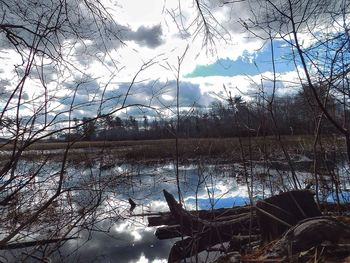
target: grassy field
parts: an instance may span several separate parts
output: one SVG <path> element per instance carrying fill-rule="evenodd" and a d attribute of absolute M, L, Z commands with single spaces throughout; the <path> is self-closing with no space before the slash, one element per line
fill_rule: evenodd
<path fill-rule="evenodd" d="M 256 160 L 266 158 L 277 159 L 282 153 L 281 148 L 279 143 L 275 137 L 270 136 L 268 137 L 261 137 L 243 138 L 240 140 L 237 138 L 213 138 L 191 139 L 179 139 L 179 155 L 182 160 L 202 158 L 222 158 L 235 161 L 242 161 L 244 155 L 244 159 L 251 159 Z M 77 142 L 73 144 L 70 150 L 69 158 L 75 160 L 83 160 L 87 158 L 95 158 L 105 156 L 112 158 L 124 160 L 146 160 L 174 159 L 176 155 L 175 144 L 175 139 L 165 139 L 163 140 L 145 140 L 123 141 Z M 31 145 L 24 154 L 27 157 L 37 158 L 39 154 L 43 156 L 50 154 L 52 157 L 59 158 L 68 144 L 64 142 L 43 142 Z M 313 141 L 313 137 L 309 136 L 285 136 L 282 139 L 284 145 L 290 154 L 303 154 L 308 156 L 312 153 Z M 333 137 L 323 138 L 322 144 L 325 148 L 335 150 L 340 152 L 344 151 L 344 141 Z M 10 150 L 12 145 L 7 145 L 0 148 L 0 150 Z"/>

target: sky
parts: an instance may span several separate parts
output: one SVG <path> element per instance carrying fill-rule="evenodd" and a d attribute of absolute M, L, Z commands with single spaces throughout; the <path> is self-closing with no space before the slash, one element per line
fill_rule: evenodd
<path fill-rule="evenodd" d="M 276 40 L 272 42 L 255 37 L 245 29 L 243 22 L 251 18 L 250 9 L 254 9 L 257 1 L 238 1 L 232 4 L 225 4 L 220 0 L 204 2 L 211 13 L 203 12 L 215 35 L 212 43 L 205 43 L 206 38 L 193 1 L 149 0 L 145 1 L 133 0 L 104 0 L 102 3 L 114 21 L 106 23 L 107 30 L 103 31 L 92 23 L 93 19 L 83 7 L 78 11 L 80 16 L 71 15 L 70 22 L 83 32 L 82 39 L 75 39 L 72 31 L 52 42 L 53 46 L 60 43 L 60 51 L 69 63 L 63 65 L 52 63 L 49 58 L 39 61 L 41 66 L 33 69 L 27 82 L 21 100 L 21 113 L 30 116 L 39 110 L 45 96 L 45 92 L 49 91 L 50 102 L 45 104 L 49 109 L 50 118 L 60 116 L 67 119 L 70 110 L 77 119 L 96 116 L 97 112 L 140 116 L 147 115 L 159 117 L 159 113 L 171 116 L 176 100 L 177 75 L 179 67 L 180 92 L 179 97 L 180 105 L 183 109 L 196 105 L 206 109 L 214 100 L 227 98 L 224 87 L 234 95 L 241 95 L 248 99 L 264 87 L 266 93 L 271 93 L 273 76 L 272 53 L 273 48 L 277 80 L 277 95 L 293 95 L 300 87 L 298 83 L 298 73 L 292 59 L 292 49 L 283 41 Z M 0 107 L 4 108 L 12 90 L 16 87 L 24 73 L 24 68 L 21 64 L 21 58 L 2 32 L 0 36 L 0 54 L 2 61 L 0 68 L 1 97 Z M 4 16 L 6 22 L 22 23 L 15 13 Z M 306 36 L 300 34 L 303 45 L 307 47 L 313 40 Z M 118 110 L 122 104 L 138 106 L 123 110 Z M 71 0 L 67 2 L 74 11 L 76 2 Z M 26 0 L 29 4 L 43 1 Z M 85 24 L 78 19 L 85 18 Z M 24 38 L 29 37 L 21 32 Z M 282 32 L 287 29 L 278 28 Z"/>
<path fill-rule="evenodd" d="M 256 82 L 260 83 L 262 78 L 270 79 L 272 70 L 270 44 L 248 35 L 238 22 L 238 16 L 241 6 L 237 6 L 237 10 L 230 10 L 236 17 L 225 18 L 225 13 L 230 12 L 224 7 L 212 6 L 213 13 L 223 26 L 230 25 L 221 29 L 223 38 L 215 38 L 215 46 L 203 46 L 204 35 L 200 33 L 194 38 L 196 26 L 189 27 L 188 32 L 183 32 L 173 20 L 171 12 L 178 12 L 178 1 L 151 0 L 146 2 L 130 1 L 120 1 L 120 6 L 123 15 L 119 16 L 121 23 L 125 23 L 138 33 L 139 28 L 155 28 L 159 30 L 153 30 L 154 35 L 148 33 L 147 37 L 153 37 L 153 39 L 140 42 L 133 40 L 128 42 L 126 48 L 121 52 L 125 52 L 121 64 L 126 65 L 126 83 L 143 61 L 156 57 L 161 53 L 166 62 L 160 62 L 161 66 L 157 66 L 148 70 L 146 74 L 150 80 L 141 84 L 144 93 L 150 98 L 151 94 L 147 94 L 147 90 L 151 93 L 153 82 L 157 78 L 159 88 L 167 84 L 166 93 L 159 97 L 163 104 L 174 102 L 176 93 L 176 82 L 174 78 L 178 64 L 178 58 L 182 56 L 187 48 L 181 68 L 180 104 L 187 106 L 195 104 L 206 107 L 214 100 L 219 99 L 225 96 L 223 86 L 227 87 L 234 94 L 241 95 L 254 93 Z M 283 47 L 283 43 L 275 42 L 274 45 L 277 70 L 281 77 L 289 78 L 295 70 L 293 65 L 289 62 L 290 50 Z M 181 1 L 181 9 L 187 23 L 191 22 L 197 14 L 191 1 Z M 279 93 L 295 92 L 293 90 L 284 90 Z M 169 64 L 173 69 L 169 71 Z M 212 53 L 211 48 L 215 49 Z"/>

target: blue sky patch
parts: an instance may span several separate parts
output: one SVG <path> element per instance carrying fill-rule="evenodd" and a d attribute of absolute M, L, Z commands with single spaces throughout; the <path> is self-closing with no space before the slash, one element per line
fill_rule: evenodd
<path fill-rule="evenodd" d="M 197 203 L 199 207 L 199 209 L 209 209 L 213 208 L 217 209 L 220 208 L 227 208 L 237 206 L 243 206 L 249 204 L 250 202 L 248 197 L 236 196 L 232 197 L 228 197 L 215 199 L 215 200 L 207 198 L 199 198 L 197 199 Z M 196 203 L 196 199 L 194 198 L 190 198 L 185 201 L 190 204 L 194 204 Z"/>
<path fill-rule="evenodd" d="M 273 72 L 273 66 L 271 60 L 271 45 L 268 44 L 261 49 L 257 51 L 253 54 L 249 54 L 247 51 L 236 60 L 229 59 L 229 58 L 217 60 L 215 63 L 207 65 L 197 65 L 193 72 L 186 75 L 187 78 L 194 77 L 221 76 L 255 75 L 266 72 Z M 273 41 L 276 72 L 280 73 L 293 71 L 295 68 L 292 58 L 292 53 L 290 48 L 282 45 L 285 42 L 279 41 Z"/>

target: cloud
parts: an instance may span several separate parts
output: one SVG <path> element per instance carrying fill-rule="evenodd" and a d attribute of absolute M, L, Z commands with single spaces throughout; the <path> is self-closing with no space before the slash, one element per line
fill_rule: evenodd
<path fill-rule="evenodd" d="M 75 76 L 74 80 L 67 82 L 66 82 L 62 85 L 69 90 L 76 90 L 77 95 L 78 94 L 87 95 L 96 95 L 101 93 L 100 86 L 96 79 L 95 79 L 88 75 L 86 75 L 82 77 Z"/>
<path fill-rule="evenodd" d="M 166 82 L 158 81 L 151 81 L 133 85 L 129 91 L 129 83 L 123 83 L 121 84 L 113 90 L 106 92 L 106 97 L 110 98 L 114 97 L 114 103 L 121 103 L 125 97 L 125 93 L 130 95 L 126 98 L 126 105 L 138 104 L 149 105 L 155 107 L 174 107 L 176 102 L 176 80 Z M 206 93 L 202 94 L 199 84 L 188 82 L 190 81 L 181 81 L 179 87 L 180 85 L 179 99 L 182 107 L 191 107 L 194 103 L 199 104 L 206 104 L 208 100 L 207 96 L 210 96 Z"/>
<path fill-rule="evenodd" d="M 33 45 L 38 45 L 36 49 L 55 59 L 68 55 L 71 60 L 73 55 L 82 65 L 88 65 L 93 60 L 97 58 L 103 60 L 105 53 L 115 49 L 119 49 L 122 45 L 122 41 L 132 41 L 136 43 L 140 46 L 145 46 L 149 48 L 155 48 L 163 43 L 161 25 L 149 26 L 140 26 L 138 29 L 134 30 L 113 20 L 111 14 L 114 12 L 109 13 L 97 3 L 93 5 L 87 2 L 79 2 L 78 7 L 76 1 L 72 0 L 64 1 L 64 5 L 59 1 L 53 1 L 49 6 L 45 0 L 15 0 L 8 3 L 0 5 L 0 9 L 3 14 L 2 21 L 2 29 L 0 32 L 0 49 L 16 49 L 24 54 L 24 50 Z M 37 35 L 46 36 L 38 39 Z M 94 12 L 97 8 L 99 12 Z"/>
<path fill-rule="evenodd" d="M 132 223 L 124 222 L 117 222 L 108 234 L 96 231 L 90 233 L 86 231 L 80 233 L 80 237 L 78 241 L 69 242 L 62 247 L 62 254 L 65 256 L 75 251 L 77 247 L 81 246 L 71 258 L 64 259 L 68 262 L 101 262 L 114 260 L 118 259 L 118 262 L 135 262 L 143 255 L 150 261 L 161 258 L 165 259 L 167 257 L 173 242 L 169 240 L 161 241 L 157 239 L 152 231 L 135 227 Z M 131 229 L 137 232 L 142 237 L 141 241 L 135 241 Z M 129 228 L 124 231 L 115 231 L 114 229 L 124 224 L 127 224 Z M 90 239 L 92 239 L 83 245 L 80 244 Z M 99 226 L 102 228 L 105 226 Z"/>
<path fill-rule="evenodd" d="M 124 33 L 122 33 L 122 40 L 135 41 L 138 45 L 142 46 L 146 46 L 150 48 L 155 48 L 161 45 L 164 41 L 162 38 L 162 34 L 163 34 L 161 25 L 154 25 L 156 26 L 148 27 L 144 26 L 140 26 L 136 31 L 128 30 Z"/>
<path fill-rule="evenodd" d="M 151 49 L 158 47 L 164 43 L 163 37 L 163 33 L 161 25 L 147 26 L 141 26 L 135 30 L 129 27 L 114 22 L 110 22 L 103 25 L 106 27 L 106 31 L 99 33 L 98 29 L 90 36 L 74 45 L 74 58 L 82 65 L 88 66 L 94 62 L 98 57 L 100 61 L 104 61 L 106 53 L 114 50 L 118 50 L 122 45 L 122 43 L 128 41 L 136 43 L 140 47 L 145 47 Z M 111 66 L 115 66 L 115 64 L 111 64 Z M 110 64 L 110 61 L 106 62 Z"/>
<path fill-rule="evenodd" d="M 261 73 L 267 75 L 272 71 L 270 48 L 267 46 L 260 50 L 263 41 L 244 37 L 249 36 L 240 22 L 240 18 L 246 21 L 252 17 L 252 11 L 262 15 L 258 19 L 264 19 L 266 14 L 258 0 L 237 1 L 231 4 L 224 4 L 224 0 L 206 1 L 211 11 L 221 25 L 232 34 L 232 42 L 223 44 L 218 42 L 216 57 L 209 57 L 201 51 L 202 45 L 201 34 L 194 40 L 176 38 L 178 30 L 170 17 L 165 18 L 163 10 L 176 10 L 178 3 L 159 0 L 152 1 L 153 5 L 157 5 L 157 10 L 153 10 L 150 3 L 135 3 L 123 0 L 137 18 L 135 22 L 128 11 L 119 18 L 117 11 L 111 12 L 117 21 L 112 21 L 111 17 L 95 20 L 90 10 L 83 3 L 76 7 L 76 1 L 67 0 L 67 10 L 59 16 L 55 13 L 52 5 L 48 5 L 45 0 L 15 0 L 0 6 L 4 14 L 3 23 L 19 25 L 24 24 L 32 31 L 36 26 L 27 22 L 36 20 L 44 13 L 51 13 L 58 24 L 58 32 L 49 33 L 48 42 L 43 42 L 41 47 L 45 47 L 53 55 L 66 55 L 71 66 L 66 65 L 65 73 L 57 64 L 46 61 L 44 66 L 32 71 L 30 78 L 36 80 L 36 87 L 42 87 L 38 80 L 41 76 L 40 70 L 44 70 L 45 82 L 51 84 L 49 97 L 57 100 L 60 109 L 69 110 L 75 87 L 79 85 L 76 95 L 74 106 L 85 105 L 85 109 L 80 107 L 73 112 L 78 116 L 95 116 L 98 110 L 103 88 L 110 81 L 102 108 L 106 113 L 118 108 L 124 100 L 131 80 L 140 64 L 160 54 L 165 54 L 157 65 L 142 73 L 137 80 L 148 79 L 144 82 L 135 82 L 126 101 L 127 105 L 137 104 L 150 105 L 158 108 L 175 107 L 176 83 L 173 79 L 173 72 L 166 69 L 168 65 L 177 65 L 177 60 L 183 53 L 189 41 L 190 45 L 180 72 L 186 74 L 180 86 L 180 103 L 182 107 L 189 107 L 195 103 L 206 107 L 213 99 L 213 92 L 220 93 L 223 84 L 234 91 L 235 87 L 253 92 L 251 81 L 261 84 Z M 7 72 L 3 74 L 2 86 L 7 88 L 0 91 L 5 94 L 15 86 L 16 82 L 10 74 L 8 68 L 12 69 L 21 63 L 20 58 L 13 62 L 14 46 L 7 40 L 5 32 L 0 32 L 0 49 L 11 48 L 11 60 L 1 67 Z M 292 70 L 293 65 L 287 64 L 289 48 L 275 47 L 275 56 L 277 60 L 277 72 L 284 75 Z M 183 2 L 184 24 L 194 22 L 191 18 L 197 16 L 191 1 Z M 316 11 L 325 13 L 330 9 L 339 10 L 340 0 L 329 2 L 325 0 L 318 1 L 312 0 L 311 5 L 328 3 Z M 27 30 L 11 29 L 28 43 L 33 40 L 32 36 Z M 44 89 L 36 89 L 29 83 L 26 87 L 29 98 L 33 98 L 34 89 L 37 97 L 44 93 Z M 44 16 L 40 28 L 54 25 L 49 20 L 49 16 Z M 136 108 L 127 112 L 133 115 L 142 115 L 144 111 Z M 278 31 L 278 20 L 270 24 L 272 29 Z M 286 91 L 286 85 L 279 84 L 278 92 Z M 285 0 L 279 1 L 272 0 L 284 8 Z M 142 13 L 147 13 L 148 21 L 143 21 Z M 79 78 L 74 75 L 87 74 L 87 78 Z M 18 66 L 19 77 L 25 72 Z M 59 5 L 60 1 L 52 1 L 53 5 Z M 263 81 L 268 89 L 270 81 Z M 294 1 L 301 3 L 301 11 L 305 1 Z M 152 9 L 152 16 L 148 12 L 146 8 Z M 244 79 L 247 74 L 252 80 Z M 328 16 L 320 16 L 325 21 Z M 316 16 L 310 15 L 310 19 Z M 127 45 L 123 45 L 123 40 Z"/>
<path fill-rule="evenodd" d="M 11 86 L 11 82 L 8 80 L 4 79 L 0 79 L 0 90 L 1 94 L 4 93 L 5 93 L 6 89 L 7 86 Z"/>
<path fill-rule="evenodd" d="M 214 0 L 213 1 L 205 0 L 206 4 L 209 6 L 213 13 L 221 13 L 221 18 L 220 23 L 232 33 L 240 34 L 247 31 L 243 28 L 247 25 L 253 31 L 262 37 L 268 37 L 269 32 L 273 35 L 277 34 L 286 36 L 291 33 L 291 23 L 287 17 L 293 12 L 293 19 L 298 27 L 299 32 L 305 30 L 320 30 L 323 25 L 330 26 L 330 21 L 335 22 L 335 17 L 343 15 L 344 0 L 336 0 L 332 1 L 324 0 L 301 1 L 295 0 L 290 1 L 284 0 L 261 1 L 257 0 L 237 1 Z"/>
<path fill-rule="evenodd" d="M 17 103 L 17 101 L 16 101 L 19 97 L 18 93 L 11 94 L 13 93 L 12 89 L 6 87 L 10 87 L 11 83 L 10 81 L 6 80 L 0 80 L 0 102 L 4 102 L 8 100 L 12 95 L 12 101 L 13 103 Z M 25 91 L 23 91 L 21 95 L 21 99 L 23 103 L 23 100 L 28 100 L 29 98 L 29 96 L 27 92 Z"/>
<path fill-rule="evenodd" d="M 156 116 L 160 113 L 169 112 L 170 109 L 175 113 L 176 101 L 176 80 L 166 82 L 158 81 L 151 81 L 134 84 L 130 89 L 130 83 L 121 83 L 110 90 L 106 90 L 103 94 L 103 99 L 101 104 L 102 92 L 101 88 L 96 80 L 85 81 L 78 84 L 81 80 L 77 79 L 65 84 L 67 91 L 64 95 L 60 96 L 57 101 L 62 106 L 57 109 L 68 112 L 72 104 L 73 110 L 72 116 L 77 118 L 97 116 L 96 115 L 100 108 L 104 114 L 114 111 L 119 111 L 122 105 L 127 106 L 128 110 L 123 110 L 118 113 L 123 117 L 131 115 L 137 118 L 141 118 L 145 115 L 150 116 Z M 202 92 L 200 84 L 188 81 L 180 82 L 179 100 L 181 109 L 188 109 L 195 105 L 198 107 L 207 107 L 211 102 L 215 100 L 211 93 L 206 91 Z M 79 85 L 76 91 L 75 91 L 76 86 Z"/>

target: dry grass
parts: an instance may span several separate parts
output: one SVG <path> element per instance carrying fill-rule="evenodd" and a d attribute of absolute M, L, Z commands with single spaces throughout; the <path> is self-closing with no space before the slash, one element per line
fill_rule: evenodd
<path fill-rule="evenodd" d="M 102 155 L 115 159 L 126 160 L 152 160 L 171 159 L 175 158 L 175 139 L 166 139 L 162 140 L 145 140 L 123 141 L 79 142 L 74 143 L 70 150 L 69 159 L 76 160 L 96 159 Z M 225 160 L 242 161 L 242 148 L 238 138 L 202 138 L 200 139 L 179 139 L 179 149 L 180 157 L 184 160 L 198 158 L 224 158 Z M 241 139 L 243 147 L 243 152 L 246 159 L 257 160 L 262 159 L 264 155 L 270 157 L 275 158 L 282 154 L 281 150 L 278 143 L 274 137 L 261 137 L 245 138 Z M 24 155 L 29 158 L 36 158 L 40 155 L 50 155 L 54 158 L 59 158 L 61 154 L 68 144 L 64 142 L 44 142 L 33 144 Z M 302 154 L 309 155 L 312 151 L 313 137 L 309 136 L 287 136 L 282 138 L 284 144 L 290 154 Z M 340 151 L 344 151 L 344 141 L 332 138 L 323 139 L 324 146 L 328 148 L 335 148 Z M 12 145 L 6 145 L 0 150 L 10 150 Z"/>

